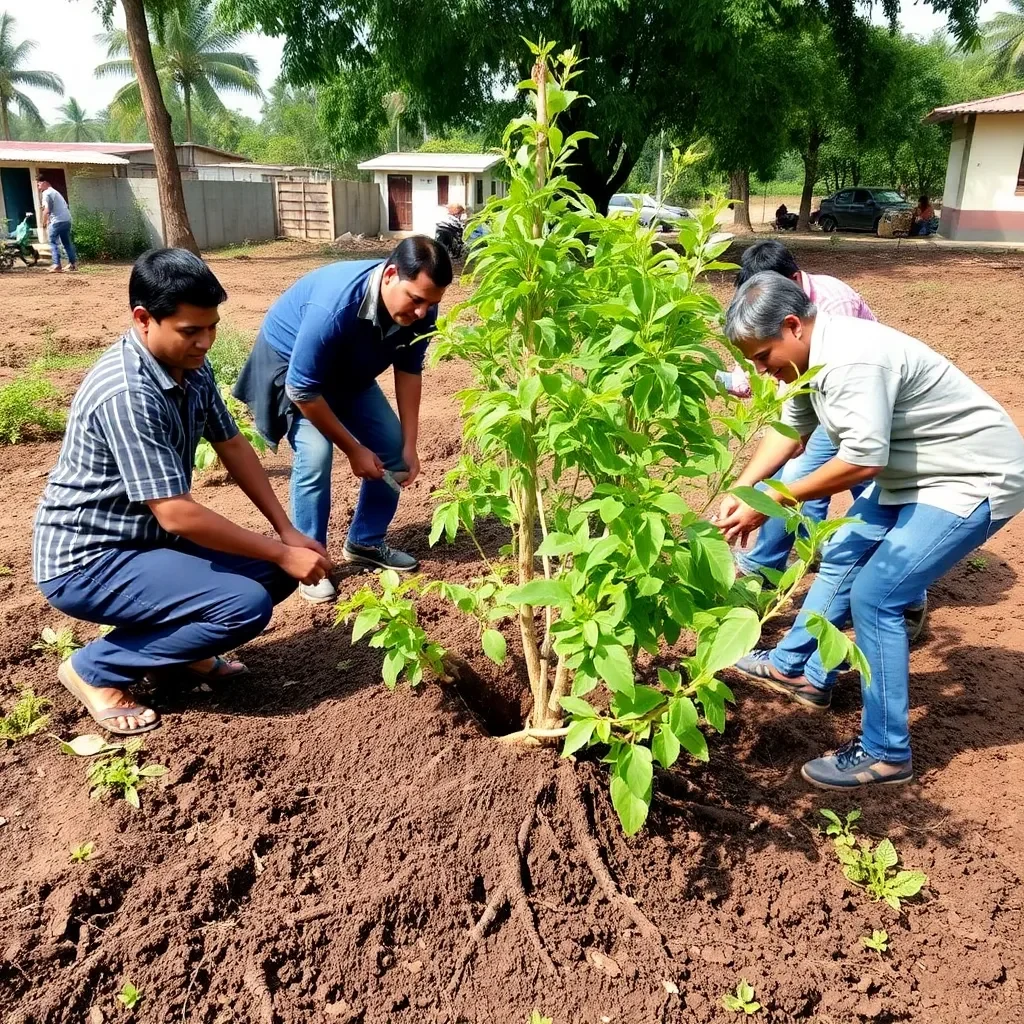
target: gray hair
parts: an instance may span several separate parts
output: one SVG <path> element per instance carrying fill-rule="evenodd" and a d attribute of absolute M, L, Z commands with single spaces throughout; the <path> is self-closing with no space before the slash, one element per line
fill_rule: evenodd
<path fill-rule="evenodd" d="M 792 280 L 772 271 L 766 271 L 753 275 L 738 288 L 726 312 L 725 335 L 734 344 L 743 339 L 775 339 L 781 336 L 783 322 L 787 316 L 796 316 L 803 320 L 816 316 L 817 308 L 800 287 Z"/>

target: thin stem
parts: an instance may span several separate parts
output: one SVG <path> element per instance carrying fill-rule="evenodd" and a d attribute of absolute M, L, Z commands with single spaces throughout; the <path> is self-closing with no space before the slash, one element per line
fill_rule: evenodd
<path fill-rule="evenodd" d="M 526 740 L 557 739 L 565 737 L 568 732 L 568 727 L 546 728 L 540 728 L 528 727 L 513 733 L 498 737 L 498 741 L 504 743 L 512 743 Z"/>

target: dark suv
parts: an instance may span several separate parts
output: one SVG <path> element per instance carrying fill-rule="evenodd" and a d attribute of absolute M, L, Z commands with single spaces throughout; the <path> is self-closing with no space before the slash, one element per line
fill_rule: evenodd
<path fill-rule="evenodd" d="M 821 201 L 817 221 L 823 231 L 830 232 L 838 230 L 859 230 L 877 232 L 879 222 L 884 212 L 891 209 L 912 209 L 913 205 L 897 192 L 890 188 L 845 188 Z"/>

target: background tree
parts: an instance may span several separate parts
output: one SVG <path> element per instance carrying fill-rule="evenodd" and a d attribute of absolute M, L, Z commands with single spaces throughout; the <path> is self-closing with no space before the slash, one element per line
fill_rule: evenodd
<path fill-rule="evenodd" d="M 0 132 L 5 140 L 11 140 L 10 108 L 16 106 L 22 117 L 42 126 L 42 119 L 34 101 L 18 87 L 33 87 L 63 95 L 63 83 L 59 76 L 49 71 L 29 70 L 23 66 L 37 45 L 35 41 L 26 39 L 16 44 L 15 39 L 16 20 L 5 11 L 0 14 Z"/>
<path fill-rule="evenodd" d="M 992 68 L 995 75 L 1001 77 L 1011 75 L 1024 77 L 1024 0 L 1010 0 L 1011 10 L 998 13 L 983 27 L 984 50 L 989 54 Z"/>
<path fill-rule="evenodd" d="M 209 0 L 177 0 L 155 23 L 155 42 L 152 49 L 158 79 L 164 92 L 177 94 L 184 108 L 185 140 L 193 143 L 193 99 L 208 114 L 221 114 L 226 110 L 217 90 L 235 91 L 248 95 L 262 97 L 258 79 L 258 65 L 250 55 L 230 51 L 238 39 L 238 33 L 227 29 L 217 18 Z M 116 28 L 100 37 L 111 59 L 96 68 L 97 77 L 130 77 L 136 75 L 132 61 L 126 58 L 129 53 L 128 34 Z M 118 91 L 112 104 L 129 114 L 142 110 L 142 98 L 138 81 L 132 81 Z"/>
<path fill-rule="evenodd" d="M 126 22 L 126 34 L 129 51 L 139 86 L 141 100 L 151 141 L 153 145 L 164 237 L 168 246 L 185 248 L 197 254 L 199 250 L 191 229 L 185 205 L 180 170 L 171 129 L 171 120 L 162 96 L 160 82 L 154 60 L 143 0 L 121 0 Z M 115 0 L 96 0 L 96 8 L 103 18 L 107 31 L 111 30 Z M 156 5 L 160 0 L 151 0 Z"/>
<path fill-rule="evenodd" d="M 774 25 L 780 16 L 812 15 L 819 7 L 838 23 L 856 15 L 855 0 L 806 0 L 798 5 L 789 0 L 630 0 L 481 0 L 459 4 L 432 0 L 411 4 L 406 0 L 224 0 L 225 12 L 235 26 L 285 36 L 284 69 L 289 80 L 299 84 L 325 84 L 352 70 L 372 70 L 408 92 L 411 107 L 421 110 L 429 130 L 481 122 L 497 96 L 528 75 L 528 62 L 522 57 L 521 37 L 542 35 L 566 45 L 576 44 L 585 63 L 590 103 L 573 106 L 564 124 L 564 131 L 590 130 L 599 137 L 581 144 L 574 178 L 600 206 L 625 183 L 649 136 L 664 129 L 679 133 L 692 129 L 709 74 L 736 36 Z M 933 7 L 947 13 L 958 37 L 970 38 L 976 30 L 977 0 L 933 0 Z M 885 0 L 884 9 L 893 18 L 899 11 L 899 0 Z"/>
<path fill-rule="evenodd" d="M 59 108 L 61 119 L 52 126 L 50 130 L 51 137 L 58 141 L 69 142 L 87 142 L 99 140 L 102 136 L 102 126 L 100 122 L 88 116 L 87 111 L 79 104 L 75 98 L 71 97 Z"/>

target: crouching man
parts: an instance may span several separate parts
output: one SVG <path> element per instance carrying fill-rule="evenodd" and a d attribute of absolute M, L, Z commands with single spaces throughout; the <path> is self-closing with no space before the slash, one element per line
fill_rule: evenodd
<path fill-rule="evenodd" d="M 789 382 L 812 366 L 820 367 L 806 394 L 788 401 L 782 419 L 805 439 L 820 425 L 838 450 L 833 458 L 788 486 L 797 501 L 820 499 L 871 481 L 849 511 L 858 521 L 839 528 L 824 548 L 819 572 L 793 628 L 773 650 L 756 650 L 735 665 L 737 671 L 811 709 L 828 709 L 837 672 L 825 670 L 805 622 L 807 612 L 817 612 L 842 629 L 852 615 L 857 642 L 871 667 L 870 685 L 862 684 L 862 734 L 834 753 L 808 762 L 801 768 L 804 779 L 818 787 L 844 789 L 863 785 L 904 783 L 913 778 L 909 728 L 909 662 L 904 610 L 922 591 L 1024 509 L 1024 439 L 1002 407 L 951 363 L 918 340 L 872 321 L 822 314 L 798 284 L 776 273 L 757 273 L 739 288 L 727 311 L 726 334 L 761 373 Z M 772 431 L 736 481 L 746 487 L 771 478 L 800 445 Z M 767 518 L 733 496 L 724 498 L 717 521 L 727 540 L 741 541 Z M 774 500 L 787 501 L 775 491 L 768 491 Z"/>
<path fill-rule="evenodd" d="M 454 275 L 449 257 L 440 243 L 421 235 L 402 240 L 385 261 L 343 261 L 326 265 L 300 278 L 271 307 L 233 393 L 251 409 L 257 428 L 273 446 L 286 436 L 294 452 L 290 489 L 290 510 L 294 526 L 326 546 L 331 507 L 331 478 L 334 448 L 340 449 L 362 486 L 342 552 L 346 562 L 408 572 L 418 567 L 415 557 L 390 547 L 385 538 L 399 503 L 400 484 L 410 486 L 420 471 L 417 445 L 424 355 L 437 318 L 437 307 Z M 336 599 L 334 584 L 326 578 L 316 585 L 300 585 L 300 595 L 314 604 Z M 375 379 L 389 367 L 393 367 L 397 415 Z"/>
<path fill-rule="evenodd" d="M 219 305 L 227 296 L 215 276 L 198 257 L 180 249 L 158 249 L 138 258 L 128 284 L 133 326 L 105 352 L 86 377 L 72 403 L 65 438 L 34 521 L 33 575 L 48 603 L 67 615 L 116 628 L 78 651 L 57 670 L 60 680 L 102 728 L 124 736 L 155 729 L 160 721 L 157 711 L 134 702 L 130 687 L 150 671 L 172 670 L 188 681 L 219 680 L 245 673 L 245 665 L 220 655 L 258 636 L 270 620 L 273 606 L 293 592 L 297 582 L 316 584 L 332 568 L 322 546 L 292 527 L 256 455 L 226 409 L 206 357 L 215 339 Z M 269 537 L 244 529 L 195 501 L 190 491 L 195 450 L 203 437 L 212 444 L 224 466 L 278 535 Z"/>

